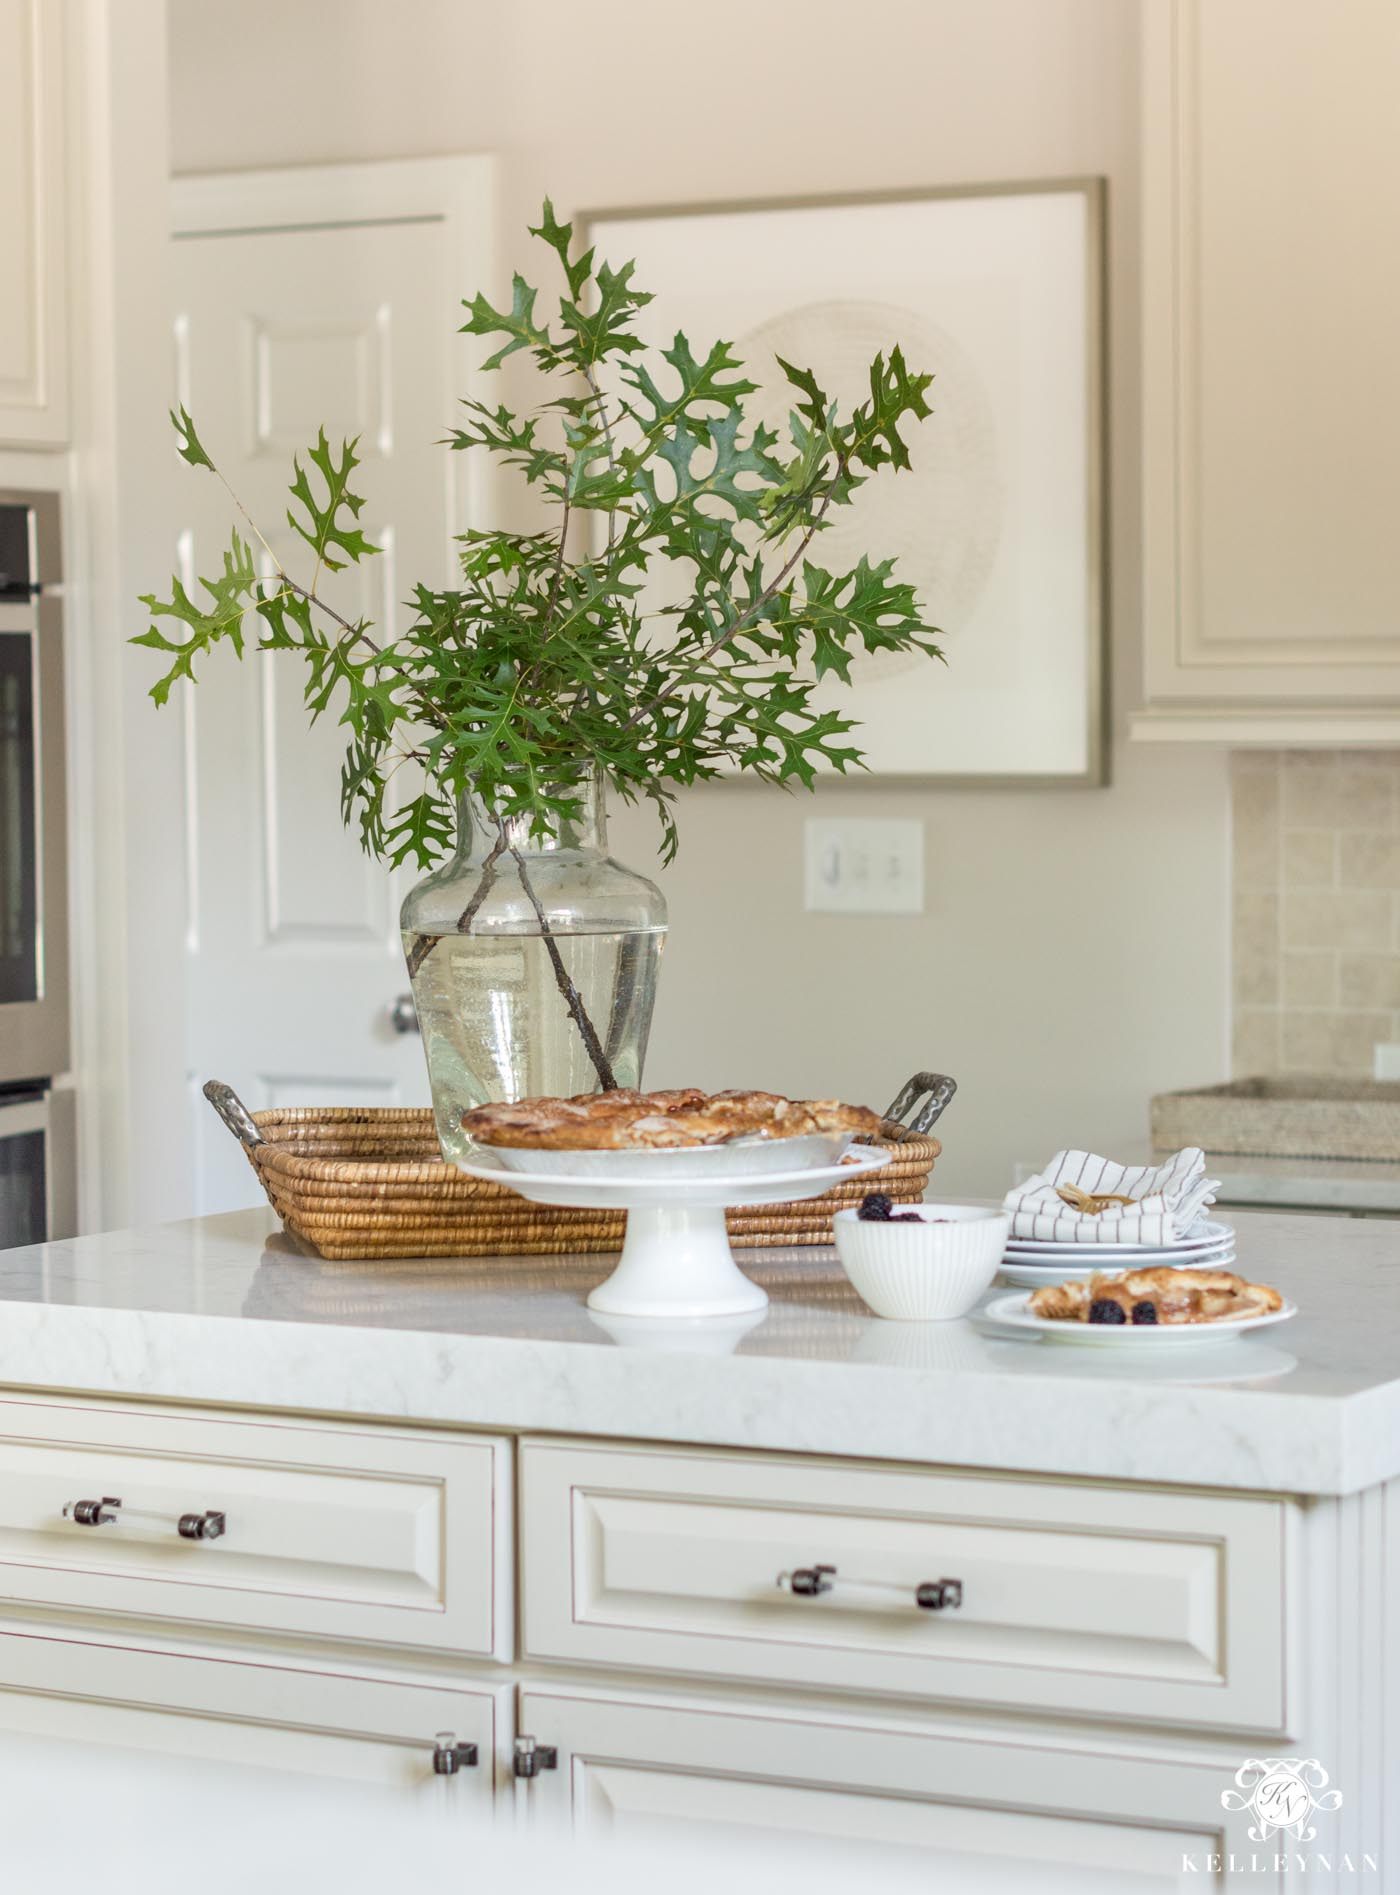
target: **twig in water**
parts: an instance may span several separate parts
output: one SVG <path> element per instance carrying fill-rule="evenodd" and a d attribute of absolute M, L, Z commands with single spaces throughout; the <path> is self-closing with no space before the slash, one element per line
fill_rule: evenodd
<path fill-rule="evenodd" d="M 520 851 L 511 847 L 510 852 L 517 866 L 523 889 L 534 911 L 551 963 L 557 987 L 578 1030 L 603 1091 L 617 1090 L 617 1080 L 576 986 L 566 968 L 547 918 L 535 892 Z M 504 825 L 500 823 L 501 846 L 508 847 Z"/>

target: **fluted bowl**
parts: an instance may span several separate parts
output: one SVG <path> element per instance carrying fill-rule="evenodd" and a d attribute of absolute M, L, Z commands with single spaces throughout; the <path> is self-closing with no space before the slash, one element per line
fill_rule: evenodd
<path fill-rule="evenodd" d="M 966 1315 L 993 1281 L 1003 1254 L 1010 1223 L 1007 1214 L 981 1206 L 930 1203 L 896 1207 L 900 1212 L 916 1210 L 919 1222 L 861 1220 L 856 1209 L 841 1210 L 833 1221 L 836 1248 L 844 1270 L 856 1291 L 878 1316 L 899 1320 L 927 1321 L 950 1320 Z"/>

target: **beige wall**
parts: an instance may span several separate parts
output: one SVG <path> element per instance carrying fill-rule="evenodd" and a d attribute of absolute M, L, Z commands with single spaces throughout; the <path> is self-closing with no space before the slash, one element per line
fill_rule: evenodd
<path fill-rule="evenodd" d="M 573 207 L 1090 174 L 1110 179 L 1112 611 L 1116 732 L 1138 695 L 1137 45 L 1133 0 L 634 0 L 502 5 L 495 0 L 172 0 L 173 153 L 179 171 L 489 150 L 499 155 L 506 266 L 524 261 L 524 229 L 548 191 L 564 215 Z M 1042 1157 L 1059 1140 L 1118 1147 L 1143 1140 L 1150 1092 L 1224 1076 L 1227 1033 L 1227 785 L 1221 754 L 1132 750 L 1117 736 L 1111 789 L 1057 793 L 839 788 L 821 794 L 822 813 L 919 816 L 928 827 L 927 914 L 905 920 L 805 916 L 801 898 L 802 825 L 812 801 L 728 786 L 686 798 L 680 862 L 662 878 L 674 915 L 649 1071 L 653 1079 L 833 1092 L 882 1105 L 909 1069 L 926 1064 L 955 1073 L 963 1089 L 946 1122 L 945 1190 L 1000 1191 L 1013 1161 Z M 630 813 L 614 823 L 615 851 L 639 868 L 649 864 L 651 830 Z"/>

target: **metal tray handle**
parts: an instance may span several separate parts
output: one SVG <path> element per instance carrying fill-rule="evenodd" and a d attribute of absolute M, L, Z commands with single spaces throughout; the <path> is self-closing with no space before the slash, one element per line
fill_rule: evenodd
<path fill-rule="evenodd" d="M 230 1086 L 217 1080 L 211 1080 L 202 1087 L 203 1093 L 226 1126 L 249 1151 L 265 1142 L 250 1113 Z"/>

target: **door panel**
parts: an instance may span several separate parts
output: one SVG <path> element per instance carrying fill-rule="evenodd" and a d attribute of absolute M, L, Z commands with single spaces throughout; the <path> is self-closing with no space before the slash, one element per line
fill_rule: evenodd
<path fill-rule="evenodd" d="M 0 252 L 6 263 L 0 275 L 0 441 L 21 446 L 55 446 L 67 435 L 64 141 L 64 7 L 39 0 L 0 0 L 0 179 Z"/>
<path fill-rule="evenodd" d="M 360 523 L 381 556 L 318 580 L 320 594 L 345 616 L 400 630 L 411 584 L 450 584 L 467 491 L 461 459 L 437 445 L 469 384 L 454 313 L 492 264 L 483 190 L 477 231 L 456 217 L 412 213 L 401 180 L 413 167 L 351 167 L 248 176 L 241 223 L 238 178 L 187 182 L 175 192 L 176 398 L 190 408 L 205 444 L 289 573 L 311 583 L 316 562 L 285 522 L 291 463 L 324 429 L 337 451 L 342 437 L 358 437 L 356 488 L 367 500 Z M 188 1048 L 200 1212 L 258 1201 L 257 1185 L 241 1153 L 199 1096 L 206 1078 L 228 1080 L 249 1105 L 427 1103 L 427 1078 L 418 1036 L 393 1031 L 389 1009 L 408 986 L 397 932 L 397 908 L 417 870 L 390 876 L 340 823 L 339 790 L 345 738 L 336 706 L 309 728 L 296 657 L 236 659 L 220 650 L 184 703 L 190 804 Z M 217 568 L 236 517 L 226 491 L 207 474 L 191 469 L 179 486 L 184 511 L 175 562 L 186 583 Z M 397 177 L 398 209 L 383 199 L 385 172 Z"/>
<path fill-rule="evenodd" d="M 676 1835 L 679 1829 L 720 1829 L 781 1839 L 816 1838 L 825 1851 L 847 1848 L 868 1873 L 871 1848 L 919 1852 L 936 1878 L 943 1871 L 959 1891 L 1018 1891 L 1018 1895 L 1116 1895 L 1201 1888 L 1206 1857 L 1234 1846 L 1248 1860 L 1249 1846 L 1239 1819 L 1221 1811 L 1220 1790 L 1231 1781 L 1226 1765 L 1116 1746 L 1106 1739 L 1054 1740 L 1007 1726 L 1004 1738 L 953 1730 L 899 1728 L 739 1703 L 720 1710 L 689 1704 L 585 1694 L 557 1688 L 521 1692 L 519 1727 L 559 1750 L 558 1769 L 536 1777 L 527 1794 L 542 1817 L 571 1815 L 582 1829 Z M 1262 1874 L 1249 1880 L 1252 1890 L 1278 1886 Z"/>

